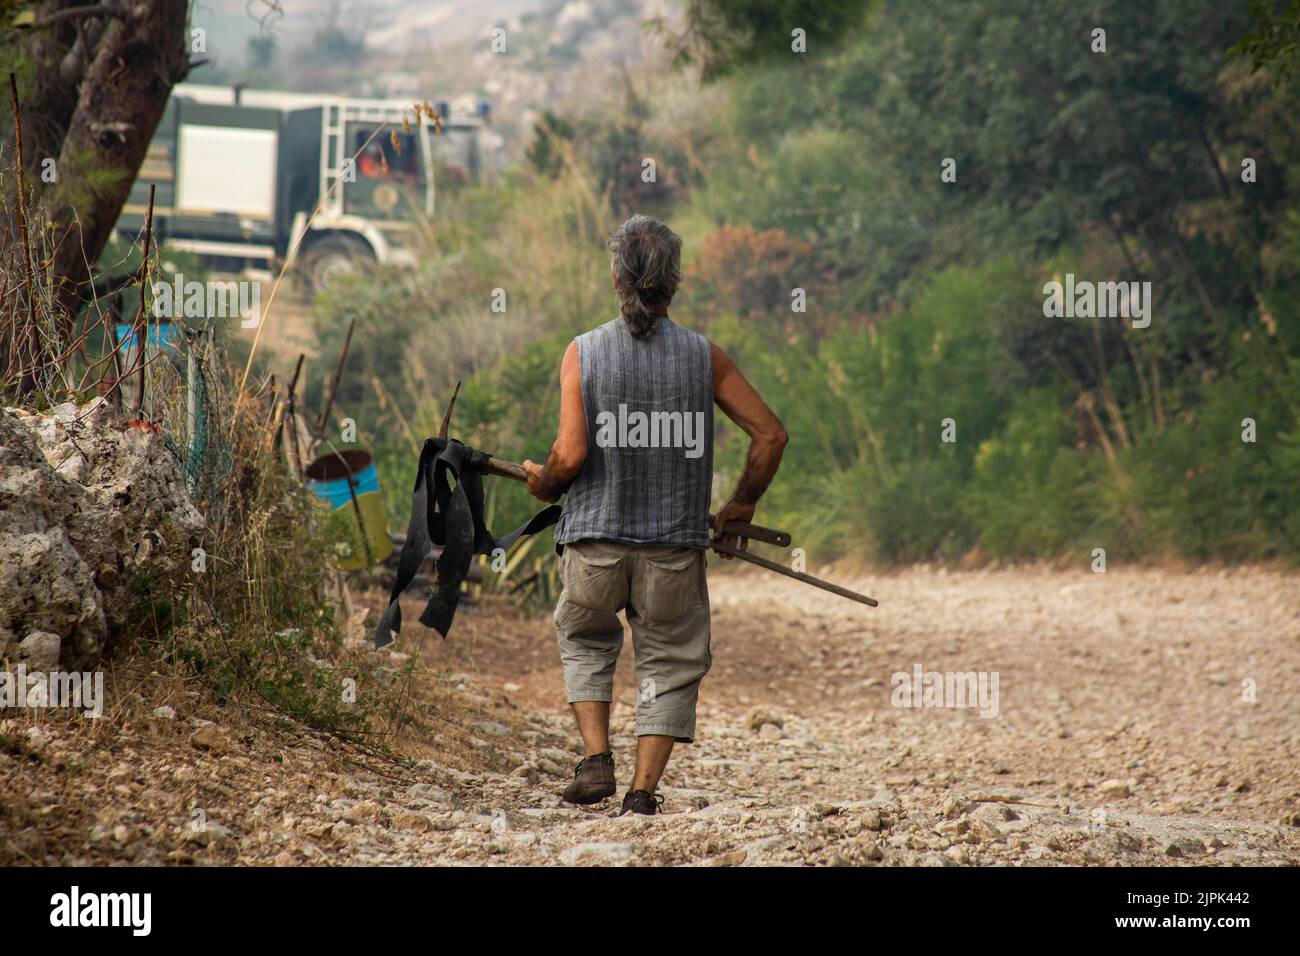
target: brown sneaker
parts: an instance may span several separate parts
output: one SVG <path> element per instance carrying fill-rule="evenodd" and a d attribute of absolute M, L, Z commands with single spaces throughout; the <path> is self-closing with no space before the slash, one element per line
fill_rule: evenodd
<path fill-rule="evenodd" d="M 616 790 L 612 752 L 607 752 L 586 757 L 576 767 L 574 780 L 568 785 L 562 795 L 563 801 L 579 804 L 594 804 L 614 794 Z"/>
<path fill-rule="evenodd" d="M 630 812 L 643 815 L 653 815 L 660 812 L 664 797 L 657 794 L 653 795 L 644 790 L 634 790 L 626 794 L 618 817 Z"/>

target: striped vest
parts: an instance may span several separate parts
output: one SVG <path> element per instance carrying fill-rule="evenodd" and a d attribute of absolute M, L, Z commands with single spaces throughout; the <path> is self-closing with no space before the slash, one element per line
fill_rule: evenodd
<path fill-rule="evenodd" d="M 711 349 L 707 339 L 660 316 L 648 340 L 636 341 L 621 317 L 577 337 L 589 445 L 585 463 L 567 493 L 556 534 L 558 545 L 588 539 L 603 539 L 629 544 L 671 544 L 708 548 L 707 518 L 712 484 L 713 434 L 713 391 Z"/>

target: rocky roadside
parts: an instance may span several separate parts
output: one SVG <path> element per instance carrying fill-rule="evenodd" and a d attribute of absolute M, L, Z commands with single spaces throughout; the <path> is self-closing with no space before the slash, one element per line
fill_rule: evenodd
<path fill-rule="evenodd" d="M 833 606 L 823 622 L 797 607 L 799 591 L 746 600 L 751 578 L 722 576 L 715 582 L 717 658 L 730 660 L 705 696 L 697 744 L 678 748 L 664 785 L 665 813 L 654 818 L 614 817 L 618 797 L 592 808 L 567 807 L 557 798 L 579 755 L 567 713 L 537 704 L 556 677 L 542 655 L 512 672 L 493 651 L 494 634 L 547 640 L 549 624 L 488 603 L 467 615 L 461 644 L 425 645 L 425 677 L 413 689 L 414 720 L 397 745 L 401 759 L 265 719 L 230 714 L 181 681 L 160 690 L 156 677 L 116 675 L 109 695 L 118 705 L 100 721 L 12 718 L 0 722 L 0 850 L 6 862 L 333 865 L 1294 865 L 1300 861 L 1293 701 L 1283 696 L 1245 718 L 1230 708 L 1204 709 L 1200 726 L 1182 724 L 1157 691 L 1138 704 L 1126 682 L 1151 677 L 1060 668 L 1013 696 L 1043 651 L 1029 639 L 1004 661 L 1002 714 L 993 720 L 968 711 L 909 710 L 891 706 L 887 670 L 871 656 L 888 654 L 900 622 L 874 618 L 866 631 L 847 626 Z M 948 577 L 917 569 L 885 582 L 918 615 L 952 603 L 951 587 L 992 602 L 1026 589 L 1045 596 L 1056 572 Z M 1195 593 L 1198 581 L 1167 575 L 1107 585 L 1115 602 L 1148 606 L 1154 586 Z M 1296 641 L 1283 635 L 1236 649 L 1255 656 L 1261 674 L 1295 666 Z M 617 776 L 626 782 L 632 763 L 630 675 L 620 675 L 625 697 L 615 707 Z M 797 642 L 780 682 L 762 676 L 763 634 Z M 911 643 L 906 653 L 929 657 L 963 636 L 952 627 Z M 1227 588 L 1270 593 L 1277 582 L 1261 572 Z M 467 653 L 480 662 L 476 673 L 445 670 Z M 1281 622 L 1291 621 L 1291 599 L 1272 605 Z M 1228 654 L 1223 647 L 1201 646 L 1207 661 Z M 1075 651 L 1104 654 L 1080 638 Z M 749 660 L 749 677 L 727 676 Z M 1098 679 L 1109 694 L 1083 686 Z"/>

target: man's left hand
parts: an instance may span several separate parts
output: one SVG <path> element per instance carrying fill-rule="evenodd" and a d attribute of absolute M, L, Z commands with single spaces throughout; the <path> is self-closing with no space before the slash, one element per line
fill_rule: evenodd
<path fill-rule="evenodd" d="M 725 534 L 723 529 L 727 522 L 734 520 L 745 522 L 751 521 L 755 512 L 755 505 L 738 502 L 734 497 L 726 502 L 717 512 L 713 529 L 713 536 L 714 540 L 742 551 L 747 551 L 748 545 L 748 538 Z M 730 559 L 730 555 L 720 553 L 720 557 L 725 560 Z"/>

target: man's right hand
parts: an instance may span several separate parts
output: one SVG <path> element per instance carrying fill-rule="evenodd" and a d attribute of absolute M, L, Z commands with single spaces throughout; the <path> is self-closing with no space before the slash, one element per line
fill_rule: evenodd
<path fill-rule="evenodd" d="M 726 502 L 716 513 L 713 531 L 715 540 L 728 545 L 741 551 L 747 551 L 748 538 L 724 534 L 723 529 L 728 521 L 738 521 L 751 522 L 756 510 L 756 505 L 742 503 L 733 498 Z M 723 560 L 729 560 L 731 555 L 721 554 Z"/>
<path fill-rule="evenodd" d="M 525 460 L 522 465 L 527 474 L 527 487 L 530 494 L 542 501 L 553 504 L 557 502 L 560 495 L 546 482 L 543 467 L 530 460 Z"/>

